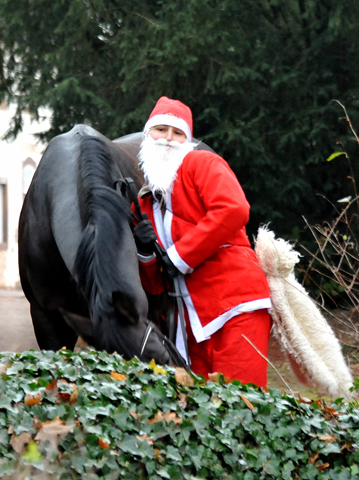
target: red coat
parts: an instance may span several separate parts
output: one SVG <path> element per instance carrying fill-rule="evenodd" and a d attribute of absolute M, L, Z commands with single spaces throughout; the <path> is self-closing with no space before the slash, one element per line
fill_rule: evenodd
<path fill-rule="evenodd" d="M 270 307 L 268 283 L 264 273 L 258 265 L 257 260 L 246 233 L 245 225 L 248 223 L 250 206 L 236 177 L 226 162 L 220 157 L 212 152 L 197 150 L 186 155 L 178 171 L 171 196 L 167 203 L 164 218 L 157 201 L 150 195 L 140 199 L 141 208 L 153 223 L 159 242 L 166 250 L 172 261 L 183 274 L 180 279 L 181 292 L 188 295 L 183 298 L 189 314 L 192 330 L 197 342 L 203 341 L 224 325 L 227 320 L 240 313 Z M 156 261 L 151 257 L 140 257 L 140 271 L 144 289 L 151 294 L 157 294 L 163 291 L 162 281 Z"/>

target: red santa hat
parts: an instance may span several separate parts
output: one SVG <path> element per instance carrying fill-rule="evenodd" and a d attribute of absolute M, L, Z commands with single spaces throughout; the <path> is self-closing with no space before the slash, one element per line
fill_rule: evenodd
<path fill-rule="evenodd" d="M 191 141 L 193 133 L 193 125 L 191 109 L 181 102 L 180 101 L 171 99 L 164 96 L 159 99 L 150 115 L 150 116 L 144 128 L 145 133 L 151 128 L 158 125 L 168 125 L 182 130 L 185 134 L 188 141 Z"/>

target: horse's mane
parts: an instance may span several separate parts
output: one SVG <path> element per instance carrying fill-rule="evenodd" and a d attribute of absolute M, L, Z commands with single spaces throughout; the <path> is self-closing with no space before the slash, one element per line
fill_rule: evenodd
<path fill-rule="evenodd" d="M 91 217 L 96 213 L 96 209 L 97 203 L 93 204 L 94 200 L 98 194 L 98 189 L 106 188 L 110 196 L 109 199 L 110 203 L 116 206 L 116 212 L 120 211 L 121 218 L 126 217 L 129 219 L 130 211 L 129 205 L 127 201 L 115 191 L 115 187 L 113 179 L 114 163 L 113 155 L 102 139 L 98 137 L 85 135 L 81 140 L 79 163 L 78 188 L 79 196 L 82 201 L 82 205 L 80 205 L 81 215 L 86 222 L 91 221 Z M 118 174 L 121 175 L 121 173 L 118 168 Z"/>
<path fill-rule="evenodd" d="M 121 238 L 129 220 L 131 211 L 128 202 L 115 191 L 113 183 L 114 161 L 110 150 L 102 139 L 94 136 L 84 136 L 81 141 L 78 175 L 78 188 L 80 203 L 81 220 L 84 228 L 81 241 L 76 254 L 74 273 L 77 282 L 88 304 L 91 318 L 100 344 L 103 348 L 109 347 L 108 329 L 100 319 L 113 317 L 112 294 L 119 280 L 116 268 L 116 253 L 121 246 Z"/>

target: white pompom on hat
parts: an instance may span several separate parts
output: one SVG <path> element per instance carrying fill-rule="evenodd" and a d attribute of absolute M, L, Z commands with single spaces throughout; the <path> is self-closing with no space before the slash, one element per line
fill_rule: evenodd
<path fill-rule="evenodd" d="M 144 130 L 146 132 L 151 128 L 158 125 L 167 125 L 181 130 L 185 133 L 186 137 L 189 142 L 192 140 L 193 130 L 192 114 L 191 109 L 180 101 L 163 96 L 159 99 L 150 115 L 149 119 L 145 125 Z"/>

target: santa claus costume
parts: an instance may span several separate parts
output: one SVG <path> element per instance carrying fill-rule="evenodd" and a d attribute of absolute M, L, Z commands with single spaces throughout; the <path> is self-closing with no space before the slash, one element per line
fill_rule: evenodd
<path fill-rule="evenodd" d="M 186 310 L 186 327 L 191 370 L 208 378 L 208 373 L 220 372 L 231 379 L 263 386 L 267 384 L 267 364 L 266 360 L 271 321 L 268 311 L 271 305 L 267 280 L 259 265 L 246 233 L 250 207 L 236 177 L 224 159 L 209 151 L 192 149 L 192 111 L 180 101 L 160 97 L 145 126 L 143 147 L 140 153 L 141 165 L 147 185 L 140 194 L 140 206 L 152 222 L 160 244 L 179 271 L 179 284 Z M 152 295 L 162 294 L 164 288 L 159 265 L 154 255 L 139 255 L 141 279 L 145 290 Z M 149 134 L 152 128 L 159 125 L 167 125 L 181 130 L 186 136 L 187 141 L 180 146 L 174 142 L 154 141 Z M 184 353 L 183 336 L 178 322 L 176 345 L 180 352 Z M 168 175 L 164 173 L 167 168 L 173 169 Z"/>

